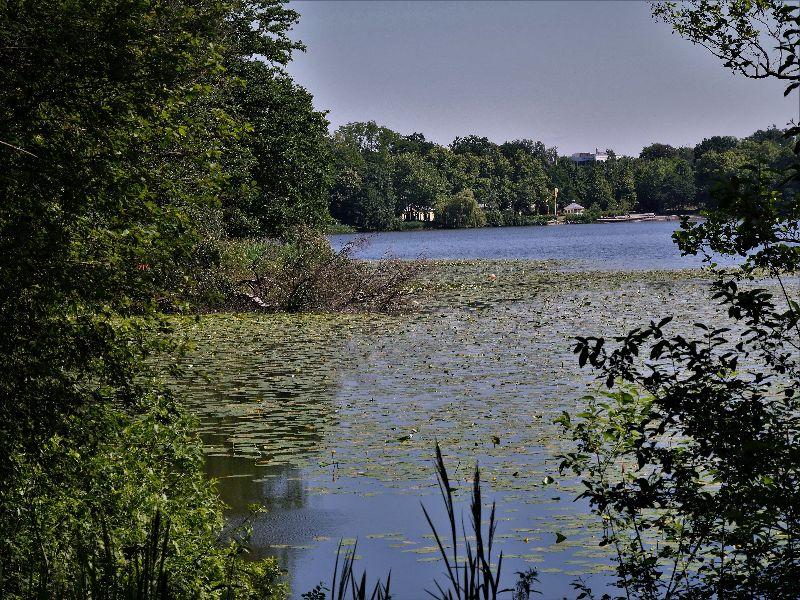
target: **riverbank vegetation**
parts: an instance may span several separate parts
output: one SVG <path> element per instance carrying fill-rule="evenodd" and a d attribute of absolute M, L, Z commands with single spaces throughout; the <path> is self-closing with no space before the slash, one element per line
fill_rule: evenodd
<path fill-rule="evenodd" d="M 3 201 L 0 211 L 0 355 L 5 366 L 0 381 L 0 589 L 7 598 L 277 598 L 286 591 L 273 560 L 244 564 L 240 545 L 227 535 L 214 485 L 204 477 L 200 442 L 180 399 L 169 394 L 146 364 L 149 356 L 180 351 L 162 312 L 181 311 L 217 262 L 219 240 L 241 221 L 236 204 L 258 192 L 255 164 L 267 151 L 253 138 L 266 123 L 240 121 L 237 115 L 250 113 L 239 92 L 246 85 L 285 107 L 282 135 L 302 130 L 306 138 L 325 122 L 310 113 L 310 97 L 288 81 L 281 69 L 297 46 L 285 34 L 298 15 L 273 2 L 68 2 L 49 0 L 41 2 L 6 2 L 0 10 L 0 191 Z M 263 228 L 307 219 L 302 203 L 279 207 L 276 200 L 265 211 L 244 211 Z M 279 163 L 320 183 L 311 169 L 291 168 L 286 161 Z M 313 204 L 313 190 L 298 188 L 304 202 Z"/>
<path fill-rule="evenodd" d="M 395 313 L 410 308 L 411 296 L 414 281 L 421 269 L 419 262 L 394 260 L 388 258 L 376 261 L 358 261 L 352 255 L 367 242 L 368 238 L 357 238 L 338 251 L 334 250 L 323 233 L 305 228 L 298 228 L 288 233 L 283 240 L 265 239 L 230 240 L 223 246 L 217 279 L 220 283 L 220 295 L 216 304 L 211 297 L 202 308 L 269 312 L 372 312 Z"/>
<path fill-rule="evenodd" d="M 715 276 L 709 292 L 727 318 L 695 323 L 693 335 L 673 332 L 670 314 L 614 338 L 612 345 L 600 336 L 578 336 L 575 349 L 580 365 L 590 365 L 611 391 L 588 399 L 586 409 L 576 417 L 565 412 L 560 421 L 576 442 L 578 451 L 565 454 L 561 467 L 581 476 L 585 489 L 581 495 L 605 521 L 602 544 L 614 547 L 619 598 L 788 598 L 800 596 L 800 557 L 798 553 L 800 456 L 800 409 L 797 350 L 800 345 L 800 311 L 794 286 L 800 261 L 797 243 L 800 170 L 800 128 L 795 124 L 786 131 L 784 145 L 793 152 L 785 164 L 764 164 L 754 160 L 742 171 L 732 173 L 709 192 L 714 209 L 705 223 L 684 223 L 674 237 L 682 252 L 703 255 Z M 796 94 L 800 81 L 800 7 L 778 2 L 717 4 L 703 0 L 694 3 L 657 5 L 654 13 L 672 25 L 677 33 L 710 50 L 736 72 L 749 78 L 774 78 L 785 82 L 785 95 Z M 715 267 L 714 255 L 746 256 L 742 270 L 729 271 Z"/>

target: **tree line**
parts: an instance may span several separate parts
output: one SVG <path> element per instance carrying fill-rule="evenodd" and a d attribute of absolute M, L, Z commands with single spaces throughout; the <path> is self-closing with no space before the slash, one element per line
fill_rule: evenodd
<path fill-rule="evenodd" d="M 326 114 L 314 108 L 312 96 L 284 72 L 249 62 L 250 80 L 236 95 L 240 117 L 254 128 L 248 134 L 243 157 L 237 155 L 236 169 L 241 180 L 235 194 L 222 201 L 226 233 L 235 237 L 278 236 L 301 224 L 322 229 L 336 223 L 371 232 L 410 226 L 402 221 L 404 213 L 432 209 L 436 217 L 432 225 L 446 227 L 500 226 L 545 223 L 554 210 L 554 190 L 558 188 L 557 210 L 573 202 L 583 205 L 594 216 L 646 212 L 677 215 L 712 208 L 711 191 L 717 183 L 754 165 L 780 170 L 790 164 L 793 154 L 782 129 L 772 126 L 745 137 L 713 136 L 689 148 L 657 143 L 644 147 L 638 157 L 619 156 L 608 148 L 606 162 L 577 163 L 538 140 L 519 139 L 498 144 L 477 135 L 458 137 L 448 146 L 436 144 L 419 132 L 405 135 L 371 121 L 349 123 L 328 134 Z"/>
<path fill-rule="evenodd" d="M 365 231 L 396 228 L 405 211 L 434 208 L 443 227 L 536 223 L 535 216 L 553 214 L 554 188 L 558 188 L 558 210 L 575 201 L 596 214 L 622 214 L 631 212 L 686 213 L 710 207 L 710 192 L 717 181 L 734 174 L 747 165 L 759 164 L 774 168 L 784 168 L 792 159 L 791 148 L 781 130 L 773 126 L 741 139 L 730 136 L 712 136 L 691 148 L 655 143 L 645 147 L 637 158 L 619 156 L 607 149 L 608 161 L 579 164 L 539 141 L 521 139 L 497 144 L 484 137 L 472 135 L 456 138 L 449 146 L 435 145 L 418 132 L 406 136 L 370 121 L 342 126 L 332 135 L 333 183 L 330 192 L 330 214 L 341 222 Z"/>

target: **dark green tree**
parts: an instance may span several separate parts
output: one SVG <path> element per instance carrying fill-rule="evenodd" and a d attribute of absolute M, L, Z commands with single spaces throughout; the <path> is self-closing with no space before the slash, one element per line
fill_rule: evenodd
<path fill-rule="evenodd" d="M 402 136 L 393 142 L 392 153 L 397 154 L 410 153 L 425 156 L 435 148 L 436 144 L 427 140 L 423 134 L 416 132 L 410 135 Z"/>
<path fill-rule="evenodd" d="M 304 51 L 304 46 L 288 36 L 300 16 L 278 0 L 234 0 L 226 22 L 224 66 L 229 83 L 219 94 L 220 109 L 244 127 L 237 142 L 228 147 L 223 159 L 229 180 L 229 193 L 222 196 L 225 222 L 229 234 L 236 236 L 255 235 L 280 235 L 299 225 L 320 227 L 328 219 L 328 189 L 332 180 L 330 151 L 325 114 L 314 109 L 312 95 L 291 80 L 284 68 L 291 60 L 294 51 Z"/>
<path fill-rule="evenodd" d="M 389 155 L 402 136 L 389 128 L 378 125 L 374 120 L 366 122 L 353 122 L 339 128 L 334 137 L 338 140 L 353 146 L 366 155 L 368 153 L 375 153 L 379 155 Z"/>
<path fill-rule="evenodd" d="M 678 154 L 678 150 L 671 145 L 659 143 L 654 143 L 643 148 L 639 157 L 644 160 L 653 160 L 663 158 L 675 158 Z"/>
<path fill-rule="evenodd" d="M 637 205 L 636 184 L 633 165 L 631 159 L 622 159 L 618 161 L 614 171 L 614 203 L 611 208 L 615 211 L 624 212 L 630 212 Z"/>
<path fill-rule="evenodd" d="M 513 211 L 524 215 L 535 214 L 546 211 L 551 195 L 549 188 L 549 179 L 540 161 L 534 154 L 520 151 L 511 157 L 512 172 L 510 176 L 513 200 L 510 207 Z"/>
<path fill-rule="evenodd" d="M 394 222 L 397 206 L 394 183 L 394 158 L 391 153 L 394 142 L 401 137 L 395 132 L 372 122 L 348 124 L 342 127 L 334 134 L 332 142 L 336 177 L 330 194 L 330 209 L 332 216 L 346 224 L 365 230 L 385 230 Z"/>
<path fill-rule="evenodd" d="M 455 154 L 467 154 L 477 156 L 492 156 L 497 149 L 497 145 L 490 141 L 487 137 L 483 137 L 475 135 L 470 135 L 463 137 L 456 137 L 449 147 Z"/>
<path fill-rule="evenodd" d="M 284 73 L 259 60 L 241 60 L 231 70 L 243 83 L 233 89 L 230 113 L 248 125 L 239 146 L 251 159 L 243 174 L 250 186 L 238 189 L 226 207 L 225 215 L 229 233 L 234 236 L 251 235 L 280 235 L 297 226 L 322 227 L 328 216 L 329 190 L 332 178 L 330 148 L 327 133 L 328 123 L 323 113 L 314 109 L 312 96 Z"/>
<path fill-rule="evenodd" d="M 700 159 L 707 151 L 714 151 L 718 153 L 722 153 L 736 148 L 738 143 L 738 139 L 732 136 L 713 136 L 705 139 L 694 147 L 693 153 L 695 160 Z"/>
<path fill-rule="evenodd" d="M 395 214 L 399 215 L 407 208 L 432 208 L 436 206 L 442 196 L 447 195 L 449 191 L 449 185 L 435 167 L 418 154 L 409 152 L 401 154 L 395 157 L 393 162 L 394 172 L 393 176 L 394 194 L 396 201 Z"/>
<path fill-rule="evenodd" d="M 0 8 L 0 253 L 0 358 L 6 367 L 0 375 L 0 589 L 7 598 L 118 598 L 158 588 L 162 597 L 203 597 L 227 588 L 225 554 L 215 541 L 223 523 L 221 509 L 202 473 L 202 454 L 180 402 L 156 384 L 146 359 L 153 353 L 175 350 L 162 310 L 178 310 L 195 291 L 199 274 L 214 260 L 204 244 L 207 237 L 220 235 L 218 199 L 228 193 L 228 178 L 221 165 L 244 131 L 219 105 L 231 81 L 223 66 L 236 6 L 214 0 L 121 2 L 117 1 L 11 0 Z M 158 570 L 143 565 L 145 543 L 164 561 L 151 586 L 142 581 Z"/>
<path fill-rule="evenodd" d="M 466 189 L 446 199 L 442 200 L 438 208 L 436 220 L 441 227 L 450 228 L 460 228 L 481 227 L 486 224 L 485 216 L 479 207 L 474 195 L 471 190 Z"/>
<path fill-rule="evenodd" d="M 547 148 L 543 142 L 527 139 L 522 139 L 502 143 L 500 149 L 506 158 L 511 159 L 519 150 L 538 159 L 545 165 L 553 164 L 557 159 L 557 152 L 555 148 Z"/>
<path fill-rule="evenodd" d="M 692 167 L 690 163 L 679 158 L 671 159 L 657 159 L 643 162 L 639 164 L 636 191 L 639 207 L 643 210 L 657 213 L 681 211 L 694 207 L 695 198 L 695 187 Z"/>
<path fill-rule="evenodd" d="M 756 131 L 746 138 L 758 142 L 773 142 L 781 146 L 789 145 L 787 138 L 784 133 L 784 131 L 778 128 L 774 124 L 766 129 Z"/>
<path fill-rule="evenodd" d="M 614 193 L 612 185 L 607 178 L 605 165 L 603 163 L 590 167 L 591 171 L 588 175 L 588 185 L 584 202 L 590 207 L 605 211 L 614 205 Z"/>

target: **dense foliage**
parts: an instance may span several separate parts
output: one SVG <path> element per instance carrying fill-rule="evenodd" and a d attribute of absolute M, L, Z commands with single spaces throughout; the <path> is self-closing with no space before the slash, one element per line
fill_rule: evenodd
<path fill-rule="evenodd" d="M 199 442 L 179 402 L 162 390 L 146 366 L 151 353 L 176 351 L 161 311 L 181 309 L 183 299 L 195 297 L 198 281 L 216 263 L 215 241 L 223 237 L 222 217 L 239 191 L 236 184 L 257 189 L 261 183 L 254 169 L 262 155 L 248 134 L 264 130 L 243 122 L 232 99 L 251 76 L 254 86 L 274 87 L 275 112 L 302 113 L 285 97 L 310 106 L 307 96 L 271 70 L 255 75 L 232 67 L 257 53 L 283 64 L 294 44 L 285 35 L 295 16 L 278 3 L 201 0 L 195 2 L 90 0 L 85 2 L 11 0 L 0 8 L 0 237 L 0 356 L 5 366 L 0 378 L 0 581 L 4 597 L 249 597 L 283 593 L 273 562 L 239 567 L 237 549 L 221 541 L 221 507 L 210 483 L 204 480 Z M 259 227 L 277 229 L 283 220 L 304 219 L 287 193 L 277 192 L 285 202 L 259 222 Z M 286 125 L 279 140 L 258 142 L 280 147 L 292 133 L 301 134 L 308 120 L 320 122 L 308 109 L 294 129 Z"/>
<path fill-rule="evenodd" d="M 340 222 L 365 230 L 395 229 L 404 213 L 420 209 L 436 209 L 435 226 L 450 227 L 475 226 L 483 220 L 479 215 L 464 222 L 444 216 L 443 209 L 460 193 L 470 190 L 488 226 L 546 224 L 548 213 L 552 219 L 554 188 L 558 188 L 558 210 L 575 201 L 591 211 L 595 219 L 600 215 L 645 212 L 680 214 L 711 207 L 710 189 L 721 179 L 740 172 L 746 165 L 755 164 L 780 169 L 791 163 L 792 151 L 781 130 L 771 127 L 741 139 L 728 136 L 713 136 L 690 148 L 678 148 L 658 143 L 645 147 L 638 158 L 618 157 L 610 150 L 607 161 L 578 164 L 540 142 L 521 140 L 496 144 L 481 136 L 457 138 L 448 148 L 427 141 L 422 133 L 403 135 L 371 122 L 344 125 L 332 137 L 334 184 L 330 193 L 330 212 Z"/>
<path fill-rule="evenodd" d="M 227 45 L 223 64 L 231 84 L 221 92 L 219 101 L 223 108 L 243 129 L 238 143 L 228 148 L 225 159 L 229 180 L 228 193 L 223 197 L 224 219 L 228 235 L 249 236 L 280 235 L 297 226 L 321 227 L 328 220 L 328 194 L 331 164 L 325 114 L 314 109 L 312 96 L 289 77 L 284 68 L 290 62 L 293 51 L 304 49 L 303 45 L 288 38 L 288 31 L 298 20 L 299 14 L 271 0 L 243 2 L 228 18 Z"/>
<path fill-rule="evenodd" d="M 436 208 L 438 209 L 438 220 L 442 226 L 450 228 L 457 228 L 480 227 L 486 225 L 486 218 L 475 199 L 472 190 L 468 188 L 448 198 L 442 199 Z"/>
<path fill-rule="evenodd" d="M 587 400 L 586 410 L 575 416 L 564 414 L 561 421 L 577 443 L 577 451 L 566 454 L 561 467 L 581 475 L 590 504 L 604 518 L 605 532 L 602 544 L 611 544 L 616 550 L 618 598 L 797 598 L 800 594 L 800 512 L 800 411 L 798 349 L 800 345 L 800 305 L 788 281 L 797 277 L 800 255 L 797 243 L 800 226 L 800 127 L 787 129 L 782 146 L 795 152 L 762 163 L 765 146 L 778 132 L 759 132 L 743 143 L 729 137 L 705 141 L 695 152 L 698 163 L 706 162 L 727 176 L 707 191 L 712 207 L 703 223 L 684 222 L 674 238 L 683 252 L 703 255 L 716 276 L 711 297 L 724 311 L 723 323 L 695 323 L 693 335 L 671 333 L 669 316 L 615 338 L 611 349 L 601 337 L 579 337 L 575 349 L 581 365 L 590 364 L 613 391 Z M 685 37 L 710 49 L 735 71 L 752 78 L 775 77 L 787 81 L 786 95 L 798 93 L 800 36 L 800 7 L 779 1 L 722 2 L 699 1 L 656 5 L 655 12 Z M 729 272 L 713 266 L 717 255 L 739 256 L 743 268 Z M 760 286 L 769 277 L 780 291 L 776 296 Z M 741 164 L 723 164 L 736 151 L 743 155 Z M 586 586 L 578 585 L 584 598 L 593 594 Z"/>

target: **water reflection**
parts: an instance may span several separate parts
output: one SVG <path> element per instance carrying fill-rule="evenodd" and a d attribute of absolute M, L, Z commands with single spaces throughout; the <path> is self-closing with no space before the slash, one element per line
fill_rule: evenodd
<path fill-rule="evenodd" d="M 240 523 L 249 516 L 251 504 L 265 509 L 252 524 L 251 557 L 276 556 L 284 567 L 294 573 L 298 555 L 309 542 L 325 533 L 336 516 L 310 507 L 310 488 L 303 468 L 318 452 L 330 428 L 338 426 L 338 418 L 334 402 L 343 372 L 354 367 L 355 360 L 348 348 L 351 329 L 372 326 L 347 316 L 209 315 L 199 322 L 187 320 L 181 323 L 181 330 L 195 345 L 184 361 L 185 377 L 173 384 L 199 418 L 201 438 L 206 448 L 206 473 L 217 481 L 221 498 L 227 507 L 226 516 L 232 524 Z"/>
<path fill-rule="evenodd" d="M 207 456 L 206 461 L 206 472 L 208 476 L 220 481 L 219 489 L 221 498 L 225 502 L 230 516 L 244 516 L 248 514 L 250 506 L 254 504 L 261 506 L 270 512 L 301 509 L 307 505 L 308 490 L 302 481 L 300 469 L 287 466 L 261 467 L 251 458 L 232 455 L 226 456 Z"/>

